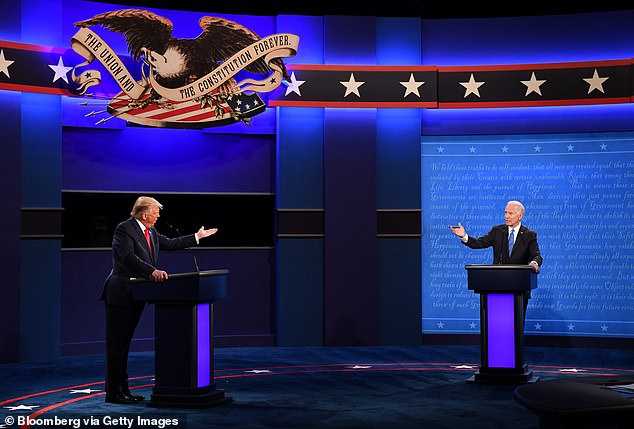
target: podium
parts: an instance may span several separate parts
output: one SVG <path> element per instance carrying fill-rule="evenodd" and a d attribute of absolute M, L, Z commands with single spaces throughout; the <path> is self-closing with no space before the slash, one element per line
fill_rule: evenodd
<path fill-rule="evenodd" d="M 481 364 L 479 369 L 467 382 L 498 384 L 521 384 L 537 380 L 524 362 L 524 330 L 525 310 L 530 291 L 537 287 L 537 274 L 529 265 L 465 265 L 468 275 L 468 289 L 480 294 L 480 324 Z"/>
<path fill-rule="evenodd" d="M 166 281 L 158 283 L 144 279 L 131 279 L 134 300 L 143 301 L 155 305 L 155 384 L 148 406 L 157 407 L 209 408 L 230 400 L 222 390 L 217 389 L 214 382 L 213 341 L 213 302 L 226 296 L 228 270 L 210 270 L 197 272 L 172 274 Z"/>

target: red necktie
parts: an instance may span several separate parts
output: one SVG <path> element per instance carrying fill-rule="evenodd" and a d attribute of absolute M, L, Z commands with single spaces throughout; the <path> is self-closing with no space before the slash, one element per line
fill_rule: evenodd
<path fill-rule="evenodd" d="M 146 228 L 144 231 L 147 243 L 151 254 L 153 253 L 150 237 L 149 232 L 150 231 Z"/>

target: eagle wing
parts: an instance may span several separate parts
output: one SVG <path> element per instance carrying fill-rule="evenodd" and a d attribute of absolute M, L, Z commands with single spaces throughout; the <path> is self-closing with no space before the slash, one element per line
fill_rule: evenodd
<path fill-rule="evenodd" d="M 215 62 L 221 62 L 226 60 L 234 54 L 260 39 L 256 33 L 237 23 L 220 17 L 205 16 L 199 20 L 199 24 L 203 31 L 196 40 L 199 42 L 199 46 L 206 51 L 208 58 Z M 244 68 L 247 72 L 262 74 L 267 74 L 272 70 L 263 58 L 259 58 Z M 280 58 L 276 58 L 272 61 L 282 69 L 284 77 L 290 80 L 283 62 Z"/>
<path fill-rule="evenodd" d="M 146 10 L 130 9 L 125 9 L 99 14 L 89 19 L 74 23 L 75 27 L 85 27 L 99 25 L 108 30 L 124 34 L 130 54 L 138 61 L 141 56 L 144 48 L 163 54 L 168 42 L 171 38 L 173 26 L 172 22 L 168 19 Z"/>

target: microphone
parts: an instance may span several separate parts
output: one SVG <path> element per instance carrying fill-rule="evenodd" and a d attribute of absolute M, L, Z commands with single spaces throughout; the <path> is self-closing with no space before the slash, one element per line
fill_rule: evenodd
<path fill-rule="evenodd" d="M 195 255 L 191 255 L 193 256 L 193 260 L 196 272 L 196 273 L 200 273 L 199 266 L 197 262 L 197 259 Z"/>
<path fill-rule="evenodd" d="M 182 236 L 182 235 L 179 229 L 170 223 L 166 221 L 165 224 L 167 227 L 174 231 L 179 235 L 177 236 Z M 196 273 L 200 273 L 200 271 L 196 256 L 192 254 L 194 265 L 195 271 Z"/>

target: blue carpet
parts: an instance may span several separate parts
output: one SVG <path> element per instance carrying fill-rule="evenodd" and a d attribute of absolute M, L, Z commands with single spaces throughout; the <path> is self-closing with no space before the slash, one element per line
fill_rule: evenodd
<path fill-rule="evenodd" d="M 105 360 L 103 355 L 68 357 L 45 363 L 0 365 L 0 427 L 44 428 L 130 428 L 128 418 L 138 427 L 150 429 L 246 428 L 279 429 L 339 428 L 344 429 L 392 428 L 453 429 L 538 429 L 540 419 L 513 399 L 514 386 L 465 383 L 479 365 L 480 351 L 478 346 L 421 346 L 417 347 L 375 347 L 219 348 L 215 351 L 215 383 L 232 401 L 213 408 L 203 409 L 152 408 L 143 403 L 129 405 L 105 404 L 103 393 L 103 375 Z M 525 361 L 540 380 L 568 377 L 634 374 L 634 351 L 623 350 L 550 348 L 530 348 L 525 348 Z M 130 355 L 130 383 L 134 393 L 149 398 L 152 391 L 154 356 L 149 351 Z"/>

